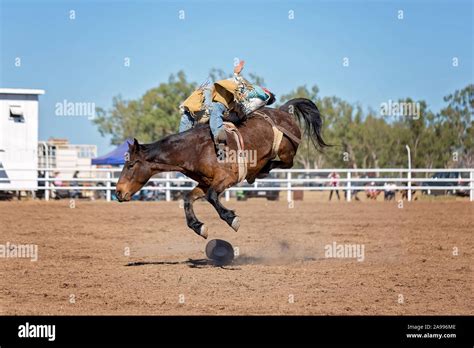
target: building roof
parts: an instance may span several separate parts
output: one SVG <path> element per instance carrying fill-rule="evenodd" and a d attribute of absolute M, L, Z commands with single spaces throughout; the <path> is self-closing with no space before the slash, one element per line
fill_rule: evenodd
<path fill-rule="evenodd" d="M 0 88 L 0 94 L 7 94 L 26 95 L 42 95 L 46 92 L 44 90 L 38 89 L 31 89 L 11 88 Z"/>

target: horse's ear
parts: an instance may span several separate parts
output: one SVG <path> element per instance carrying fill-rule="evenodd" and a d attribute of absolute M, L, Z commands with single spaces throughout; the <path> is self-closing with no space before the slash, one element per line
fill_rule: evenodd
<path fill-rule="evenodd" d="M 131 143 L 127 141 L 128 147 L 128 153 L 131 154 L 138 153 L 139 151 L 139 145 L 140 147 L 138 140 L 134 138 L 133 141 L 133 143 Z"/>
<path fill-rule="evenodd" d="M 130 146 L 129 144 L 129 151 L 132 153 L 138 153 L 139 151 L 140 145 L 137 139 L 135 138 L 134 137 L 133 144 Z"/>
<path fill-rule="evenodd" d="M 135 153 L 139 153 L 140 151 L 140 144 L 137 139 L 133 138 L 133 152 Z"/>

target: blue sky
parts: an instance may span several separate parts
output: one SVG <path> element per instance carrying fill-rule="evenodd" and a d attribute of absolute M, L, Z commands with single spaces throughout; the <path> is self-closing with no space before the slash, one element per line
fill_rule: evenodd
<path fill-rule="evenodd" d="M 67 137 L 73 143 L 98 144 L 100 155 L 113 148 L 87 117 L 63 117 L 55 115 L 55 104 L 64 101 L 95 103 L 99 107 L 110 108 L 112 97 L 120 94 L 126 99 L 138 98 L 147 90 L 167 80 L 170 74 L 183 69 L 191 81 L 203 81 L 212 67 L 231 71 L 234 57 L 246 60 L 245 73 L 253 72 L 265 78 L 266 85 L 279 96 L 301 85 L 319 85 L 321 96 L 338 96 L 351 102 L 376 109 L 384 102 L 408 96 L 427 101 L 430 108 L 436 111 L 443 105 L 442 97 L 473 82 L 473 0 L 426 1 L 422 0 L 394 1 L 120 1 L 44 1 L 0 0 L 0 63 L 0 87 L 46 89 L 46 94 L 40 97 L 40 138 Z M 15 57 L 21 57 L 21 67 L 15 67 Z M 124 57 L 130 57 L 130 67 L 124 67 Z M 343 67 L 343 57 L 349 57 L 349 67 Z M 459 67 L 452 67 L 453 56 L 458 58 Z M 185 20 L 179 20 L 179 10 L 184 10 Z M 403 11 L 404 20 L 397 19 L 399 9 Z M 74 10 L 77 18 L 70 20 L 70 10 Z M 294 19 L 289 19 L 289 11 L 294 11 Z"/>

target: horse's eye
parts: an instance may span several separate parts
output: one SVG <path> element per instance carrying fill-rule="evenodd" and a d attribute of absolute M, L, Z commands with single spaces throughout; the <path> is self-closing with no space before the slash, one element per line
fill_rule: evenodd
<path fill-rule="evenodd" d="M 136 162 L 129 162 L 127 166 L 128 169 L 132 169 L 135 163 Z"/>

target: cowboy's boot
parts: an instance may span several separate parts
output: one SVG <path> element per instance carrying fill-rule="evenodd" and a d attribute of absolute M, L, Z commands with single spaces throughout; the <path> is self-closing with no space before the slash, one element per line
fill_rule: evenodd
<path fill-rule="evenodd" d="M 227 134 L 223 126 L 216 135 L 215 139 L 214 140 L 217 154 L 219 158 L 220 159 L 225 160 L 225 153 L 226 153 L 225 149 L 227 142 Z"/>

